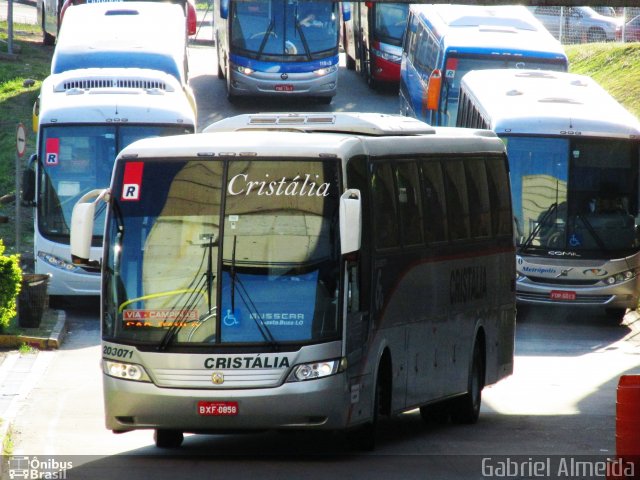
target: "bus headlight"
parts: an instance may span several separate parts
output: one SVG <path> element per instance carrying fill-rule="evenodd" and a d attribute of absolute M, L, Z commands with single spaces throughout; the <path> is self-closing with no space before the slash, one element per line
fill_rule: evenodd
<path fill-rule="evenodd" d="M 78 272 L 82 270 L 82 269 L 75 265 L 60 258 L 50 254 L 40 251 L 37 254 L 39 259 L 51 266 L 71 272 Z"/>
<path fill-rule="evenodd" d="M 605 279 L 605 283 L 609 285 L 613 285 L 627 281 L 632 279 L 637 276 L 637 272 L 634 270 L 629 270 L 627 271 L 621 272 L 614 275 L 610 276 Z"/>
<path fill-rule="evenodd" d="M 235 65 L 234 68 L 240 73 L 244 75 L 249 76 L 253 74 L 254 70 L 248 67 L 237 65 Z"/>
<path fill-rule="evenodd" d="M 371 48 L 372 53 L 376 56 L 390 62 L 400 64 L 401 62 L 401 56 L 373 48 Z"/>
<path fill-rule="evenodd" d="M 105 374 L 113 377 L 128 380 L 146 382 L 151 382 L 151 380 L 142 366 L 136 364 L 132 364 L 107 360 L 103 360 L 103 370 Z"/>
<path fill-rule="evenodd" d="M 318 69 L 313 72 L 318 76 L 324 76 L 328 75 L 337 71 L 338 67 L 335 65 L 332 66 Z"/>
<path fill-rule="evenodd" d="M 294 382 L 310 380 L 326 377 L 344 371 L 346 368 L 346 358 L 338 359 L 297 365 L 293 369 L 286 382 Z"/>

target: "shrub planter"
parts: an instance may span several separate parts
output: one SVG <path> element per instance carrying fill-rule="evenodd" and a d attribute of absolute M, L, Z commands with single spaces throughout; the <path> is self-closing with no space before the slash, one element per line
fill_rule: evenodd
<path fill-rule="evenodd" d="M 49 274 L 29 274 L 23 273 L 22 278 L 21 289 L 17 299 L 18 312 L 18 323 L 20 327 L 29 328 L 39 328 L 46 305 L 49 278 Z"/>

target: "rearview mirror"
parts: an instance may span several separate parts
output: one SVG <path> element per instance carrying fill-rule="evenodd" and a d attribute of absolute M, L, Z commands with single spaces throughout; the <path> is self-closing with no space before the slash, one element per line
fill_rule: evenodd
<path fill-rule="evenodd" d="M 361 244 L 362 217 L 361 208 L 361 194 L 359 190 L 355 189 L 349 189 L 344 192 L 340 198 L 339 221 L 340 230 L 341 252 L 343 255 L 360 250 Z"/>
<path fill-rule="evenodd" d="M 96 262 L 91 262 L 90 257 L 91 248 L 93 237 L 93 230 L 96 205 L 108 196 L 109 191 L 104 189 L 96 189 L 87 193 L 80 198 L 73 208 L 71 221 L 70 246 L 71 259 L 73 264 L 87 266 L 94 266 Z"/>

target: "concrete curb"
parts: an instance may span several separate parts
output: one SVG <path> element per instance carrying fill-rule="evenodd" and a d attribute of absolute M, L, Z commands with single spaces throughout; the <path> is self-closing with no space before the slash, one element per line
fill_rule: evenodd
<path fill-rule="evenodd" d="M 56 310 L 57 320 L 55 325 L 50 335 L 46 337 L 33 336 L 24 334 L 8 335 L 0 335 L 0 347 L 5 348 L 17 348 L 22 344 L 26 344 L 40 350 L 59 349 L 66 333 L 66 313 L 62 310 Z"/>

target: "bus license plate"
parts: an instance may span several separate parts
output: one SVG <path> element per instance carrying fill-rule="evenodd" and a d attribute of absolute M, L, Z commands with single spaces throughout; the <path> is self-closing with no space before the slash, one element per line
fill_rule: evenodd
<path fill-rule="evenodd" d="M 239 411 L 237 402 L 219 401 L 215 402 L 209 401 L 198 401 L 197 408 L 198 414 L 202 416 L 233 416 L 238 415 Z"/>
<path fill-rule="evenodd" d="M 576 292 L 574 291 L 561 291 L 555 290 L 557 291 L 552 291 L 550 292 L 550 296 L 551 300 L 572 301 L 576 300 Z"/>
<path fill-rule="evenodd" d="M 294 86 L 291 84 L 278 84 L 276 85 L 275 86 L 275 91 L 289 92 L 294 90 Z"/>

